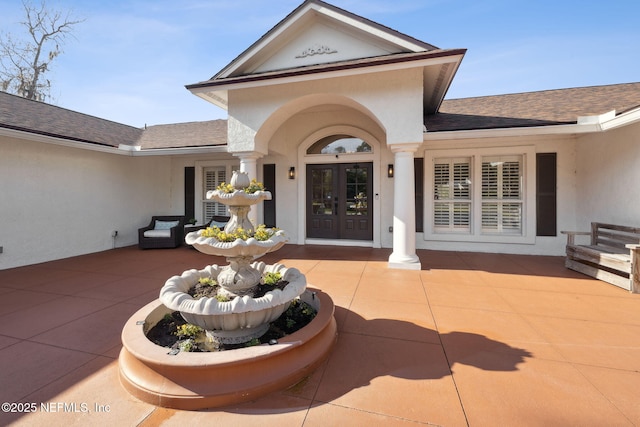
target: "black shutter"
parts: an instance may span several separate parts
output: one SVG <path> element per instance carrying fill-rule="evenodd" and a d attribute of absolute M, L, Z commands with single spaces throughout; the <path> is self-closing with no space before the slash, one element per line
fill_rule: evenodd
<path fill-rule="evenodd" d="M 424 212 L 424 173 L 424 158 L 414 158 L 415 189 L 415 212 L 416 232 L 423 232 L 424 230 L 423 224 Z"/>
<path fill-rule="evenodd" d="M 195 167 L 185 167 L 184 172 L 184 210 L 185 220 L 188 221 L 191 219 L 195 218 Z"/>
<path fill-rule="evenodd" d="M 268 227 L 276 227 L 276 177 L 275 173 L 276 169 L 275 164 L 263 164 L 263 182 L 265 189 L 271 192 L 272 196 L 272 200 L 266 200 L 263 202 L 264 224 Z"/>
<path fill-rule="evenodd" d="M 537 153 L 537 167 L 536 176 L 537 188 L 536 201 L 537 205 L 536 212 L 537 236 L 557 236 L 557 153 Z"/>

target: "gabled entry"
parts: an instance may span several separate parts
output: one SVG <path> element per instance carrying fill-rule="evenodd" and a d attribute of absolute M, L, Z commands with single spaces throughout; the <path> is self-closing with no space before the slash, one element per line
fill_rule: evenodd
<path fill-rule="evenodd" d="M 306 173 L 307 179 L 307 199 L 306 203 L 307 221 L 307 238 L 313 238 L 363 240 L 373 240 L 373 208 L 372 203 L 373 175 L 373 163 L 339 163 L 337 164 L 308 164 Z"/>

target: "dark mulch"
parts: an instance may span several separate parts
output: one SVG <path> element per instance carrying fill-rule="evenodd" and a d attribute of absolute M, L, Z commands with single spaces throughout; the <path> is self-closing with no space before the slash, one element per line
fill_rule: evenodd
<path fill-rule="evenodd" d="M 259 338 L 259 342 L 254 342 L 243 344 L 220 344 L 218 351 L 232 350 L 246 347 L 250 345 L 264 344 L 269 343 L 273 340 L 278 340 L 297 331 L 305 326 L 315 317 L 316 313 L 314 309 L 304 302 L 298 300 L 294 300 L 291 305 L 276 321 L 272 322 L 268 331 L 263 336 Z M 182 340 L 176 333 L 178 327 L 187 323 L 182 317 L 178 311 L 165 315 L 147 334 L 148 339 L 158 345 L 172 349 L 178 348 Z M 196 346 L 195 351 L 205 351 Z"/>

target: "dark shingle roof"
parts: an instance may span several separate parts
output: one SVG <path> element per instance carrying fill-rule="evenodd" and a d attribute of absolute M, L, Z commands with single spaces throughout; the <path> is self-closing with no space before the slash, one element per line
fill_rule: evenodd
<path fill-rule="evenodd" d="M 618 114 L 640 106 L 640 82 L 614 85 L 586 87 L 481 97 L 446 100 L 442 103 L 439 113 L 426 116 L 423 121 L 429 132 L 559 125 L 576 123 L 579 116 L 598 115 L 614 110 Z M 225 145 L 227 137 L 227 120 L 215 120 L 150 126 L 146 129 L 140 129 L 9 94 L 0 91 L 0 127 L 76 141 L 113 147 L 123 144 L 133 146 L 140 145 L 143 149 L 180 148 Z"/>
<path fill-rule="evenodd" d="M 31 100 L 0 91 L 0 127 L 60 138 L 75 141 L 97 144 L 106 146 L 117 147 L 121 144 L 133 144 L 141 135 L 144 130 L 137 128 L 87 115 L 48 104 Z"/>
<path fill-rule="evenodd" d="M 578 116 L 600 115 L 613 110 L 618 114 L 640 106 L 640 82 L 614 85 L 585 87 L 482 97 L 444 100 L 437 114 L 425 116 L 424 123 L 429 132 L 523 127 L 567 124 L 576 124 Z"/>
<path fill-rule="evenodd" d="M 210 121 L 159 125 L 149 126 L 144 132 L 139 141 L 139 145 L 144 149 L 175 148 L 225 145 L 227 141 L 227 120 L 218 119 Z"/>
<path fill-rule="evenodd" d="M 117 148 L 121 145 L 140 146 L 145 149 L 192 147 L 222 145 L 226 144 L 227 126 L 226 120 L 218 120 L 150 126 L 146 129 L 137 128 L 36 101 L 30 100 L 0 91 L 0 127 L 69 140 Z"/>

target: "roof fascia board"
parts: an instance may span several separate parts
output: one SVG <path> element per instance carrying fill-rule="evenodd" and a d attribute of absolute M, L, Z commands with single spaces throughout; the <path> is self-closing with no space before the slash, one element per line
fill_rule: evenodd
<path fill-rule="evenodd" d="M 601 128 L 605 131 L 612 129 L 635 123 L 640 121 L 640 108 L 636 108 L 636 109 L 622 113 L 612 119 L 600 123 Z"/>
<path fill-rule="evenodd" d="M 294 25 L 305 12 L 304 11 L 308 9 L 308 5 L 303 5 L 298 9 L 293 11 L 290 15 L 286 17 L 257 41 L 230 63 L 217 73 L 212 79 L 228 77 L 250 60 L 260 51 L 267 46 L 281 34 L 285 32 L 289 28 Z"/>
<path fill-rule="evenodd" d="M 208 85 L 204 84 L 199 87 L 193 87 L 198 85 L 190 85 L 189 90 L 196 95 L 208 93 L 267 86 L 277 84 L 285 84 L 340 77 L 344 77 L 399 70 L 439 65 L 446 63 L 460 63 L 464 53 L 417 60 L 393 62 L 389 63 L 369 65 L 364 67 L 344 68 L 339 70 L 317 71 L 290 75 L 261 78 L 257 76 L 249 76 L 245 79 L 233 82 Z M 218 101 L 223 97 L 217 96 Z M 209 95 L 206 99 L 211 99 Z"/>
<path fill-rule="evenodd" d="M 0 127 L 0 136 L 4 136 L 36 142 L 54 144 L 54 145 L 100 152 L 113 154 L 128 155 L 132 152 L 131 151 L 119 149 L 119 148 L 84 142 L 75 141 L 58 137 L 49 136 L 25 131 L 11 129 Z"/>
<path fill-rule="evenodd" d="M 62 138 L 54 137 L 33 133 L 0 127 L 0 136 L 4 136 L 29 141 L 56 145 L 71 148 L 133 157 L 177 155 L 200 154 L 223 153 L 228 153 L 227 145 L 200 147 L 193 147 L 158 149 L 137 149 L 136 146 L 119 148 L 69 140 Z"/>
<path fill-rule="evenodd" d="M 413 52 L 420 52 L 428 50 L 423 46 L 416 43 L 412 42 L 405 37 L 401 37 L 395 34 L 391 31 L 386 30 L 382 27 L 374 25 L 361 19 L 356 19 L 353 17 L 321 5 L 314 5 L 314 8 L 329 17 L 369 33 L 374 36 L 406 49 Z"/>
<path fill-rule="evenodd" d="M 156 156 L 182 155 L 199 154 L 225 153 L 229 153 L 226 143 L 225 145 L 215 146 L 192 147 L 174 148 L 150 149 L 143 149 L 139 151 L 134 151 L 131 155 L 135 157 Z"/>
<path fill-rule="evenodd" d="M 614 112 L 610 112 L 596 116 L 584 116 L 579 118 L 579 122 L 575 124 L 556 125 L 529 127 L 514 128 L 482 129 L 455 131 L 427 132 L 423 133 L 425 142 L 430 141 L 464 139 L 515 137 L 543 135 L 560 135 L 593 133 L 602 132 L 635 123 L 640 121 L 640 107 L 631 111 L 626 112 L 616 116 Z"/>
<path fill-rule="evenodd" d="M 437 49 L 436 47 L 403 34 L 362 17 L 354 15 L 347 11 L 321 1 L 306 1 L 277 24 L 257 41 L 216 74 L 211 80 L 230 76 L 248 62 L 263 49 L 292 27 L 303 24 L 305 19 L 310 19 L 310 13 L 315 13 L 356 28 L 412 52 L 419 52 Z"/>
<path fill-rule="evenodd" d="M 456 131 L 426 132 L 422 135 L 425 142 L 443 140 L 470 139 L 512 137 L 532 136 L 541 135 L 560 135 L 590 133 L 602 131 L 602 127 L 598 124 L 570 124 L 566 125 L 557 125 L 515 128 L 481 129 Z"/>

